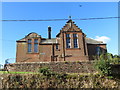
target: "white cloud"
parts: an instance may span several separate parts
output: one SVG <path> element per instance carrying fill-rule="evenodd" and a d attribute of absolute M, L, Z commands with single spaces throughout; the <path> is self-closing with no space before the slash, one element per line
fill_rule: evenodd
<path fill-rule="evenodd" d="M 110 41 L 110 38 L 105 36 L 97 36 L 96 35 L 95 40 L 100 41 L 104 41 L 102 42 L 106 43 Z"/>

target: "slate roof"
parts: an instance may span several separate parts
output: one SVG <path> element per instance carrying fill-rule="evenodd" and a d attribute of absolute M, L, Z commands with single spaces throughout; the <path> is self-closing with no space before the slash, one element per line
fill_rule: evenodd
<path fill-rule="evenodd" d="M 22 39 L 15 41 L 18 42 L 26 42 L 25 38 L 22 38 Z"/>
<path fill-rule="evenodd" d="M 40 44 L 57 44 L 57 42 L 56 38 L 46 39 L 45 38 L 41 40 Z M 89 38 L 86 37 L 85 40 L 87 44 L 105 44 L 107 43 L 103 43 L 102 41 L 99 41 Z M 17 41 L 18 42 L 26 42 L 25 38 L 23 38 Z"/>
<path fill-rule="evenodd" d="M 53 38 L 49 39 L 41 40 L 40 44 L 57 44 L 56 38 Z"/>
<path fill-rule="evenodd" d="M 99 41 L 89 38 L 86 37 L 85 39 L 87 44 L 106 44 L 101 41 Z"/>

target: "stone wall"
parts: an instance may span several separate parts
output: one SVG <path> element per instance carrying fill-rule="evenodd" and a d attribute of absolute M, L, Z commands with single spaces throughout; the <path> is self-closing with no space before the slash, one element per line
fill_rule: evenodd
<path fill-rule="evenodd" d="M 36 72 L 40 69 L 38 68 L 45 67 L 49 67 L 52 71 L 56 72 L 71 73 L 88 73 L 95 72 L 95 70 L 93 66 L 93 63 L 91 62 L 44 62 L 46 63 L 41 62 L 37 63 L 39 62 L 32 62 L 30 63 L 26 62 L 28 63 L 23 62 L 25 63 L 21 63 L 7 64 L 6 66 L 9 71 L 13 71 L 28 72 Z"/>
<path fill-rule="evenodd" d="M 112 74 L 116 74 L 120 75 L 120 64 L 114 64 L 116 65 L 111 65 L 111 70 Z"/>

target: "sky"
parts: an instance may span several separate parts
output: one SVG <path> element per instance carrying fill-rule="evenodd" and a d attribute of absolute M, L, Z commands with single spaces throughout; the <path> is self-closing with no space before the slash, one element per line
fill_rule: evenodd
<path fill-rule="evenodd" d="M 25 20 L 52 19 L 68 19 L 69 15 L 70 17 L 71 15 L 72 19 L 89 18 L 109 17 L 118 17 L 118 3 L 116 2 L 3 2 L 2 5 L 2 19 L 5 20 Z M 2 22 L 2 36 L 0 39 L 0 43 L 2 43 L 2 53 L 0 57 L 0 63 L 4 64 L 5 60 L 9 58 L 9 62 L 13 63 L 15 62 L 16 54 L 16 40 L 18 40 L 24 37 L 31 32 L 35 32 L 42 36 L 43 38 L 47 38 L 47 27 L 50 26 L 52 27 L 52 38 L 55 38 L 57 33 L 59 33 L 59 32 L 64 25 L 66 24 L 67 20 L 62 20 L 64 21 L 51 21 L 23 22 Z M 107 43 L 107 48 L 109 53 L 116 54 L 118 54 L 118 19 L 103 19 L 101 20 L 73 20 L 78 27 L 82 29 L 82 31 L 88 36 L 86 37 L 92 38 L 96 40 L 101 40 L 106 43 Z"/>

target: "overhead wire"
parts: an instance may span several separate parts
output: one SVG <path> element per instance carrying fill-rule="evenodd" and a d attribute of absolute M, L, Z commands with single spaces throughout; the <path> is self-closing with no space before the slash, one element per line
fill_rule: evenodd
<path fill-rule="evenodd" d="M 0 20 L 1 21 L 57 21 L 70 20 L 70 19 L 38 19 L 34 20 Z M 120 17 L 100 17 L 96 18 L 82 18 L 78 19 L 80 18 L 76 19 L 72 19 L 73 20 L 91 20 L 104 19 L 111 19 L 120 18 Z"/>
<path fill-rule="evenodd" d="M 67 20 L 71 20 L 69 19 L 49 19 L 41 20 L 43 19 L 40 19 L 36 20 L 0 20 L 1 21 L 58 21 Z M 103 17 L 99 18 L 87 18 L 75 19 L 71 19 L 74 20 L 90 20 L 103 19 L 111 19 L 120 18 L 120 17 Z M 0 40 L 5 41 L 14 42 L 16 41 L 11 40 L 7 40 L 1 39 Z"/>

